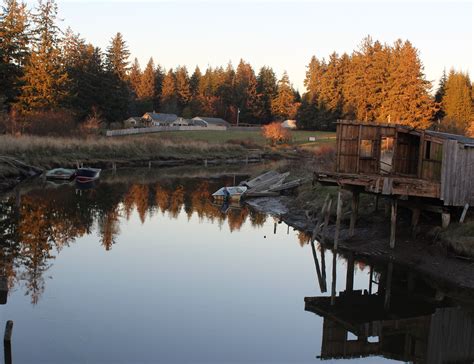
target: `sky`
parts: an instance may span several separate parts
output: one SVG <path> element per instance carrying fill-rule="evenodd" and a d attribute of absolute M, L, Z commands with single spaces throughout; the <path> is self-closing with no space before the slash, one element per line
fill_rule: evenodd
<path fill-rule="evenodd" d="M 374 2 L 310 1 L 188 1 L 145 1 L 105 0 L 99 1 L 59 0 L 59 14 L 64 29 L 68 26 L 95 45 L 105 49 L 116 32 L 122 32 L 133 57 L 137 57 L 143 69 L 150 57 L 167 69 L 185 64 L 191 74 L 197 64 L 203 71 L 208 65 L 215 66 L 225 65 L 230 61 L 236 66 L 241 58 L 250 63 L 256 71 L 263 65 L 271 66 L 280 78 L 283 71 L 287 71 L 294 86 L 303 93 L 306 68 L 312 55 L 326 58 L 334 51 L 339 53 L 350 52 L 358 47 L 364 37 L 370 34 L 374 40 L 390 44 L 399 38 L 410 40 L 419 51 L 427 79 L 434 82 L 435 89 L 444 68 L 473 72 L 473 38 L 474 18 L 472 2 L 410 1 L 393 2 L 383 1 Z"/>

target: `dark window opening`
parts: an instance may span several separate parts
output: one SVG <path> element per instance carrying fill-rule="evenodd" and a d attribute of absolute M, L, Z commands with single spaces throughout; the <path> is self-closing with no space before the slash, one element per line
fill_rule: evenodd
<path fill-rule="evenodd" d="M 426 141 L 425 148 L 425 159 L 431 159 L 431 141 Z"/>

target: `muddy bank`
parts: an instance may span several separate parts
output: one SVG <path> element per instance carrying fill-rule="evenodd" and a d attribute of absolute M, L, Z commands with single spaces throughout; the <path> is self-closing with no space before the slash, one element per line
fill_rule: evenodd
<path fill-rule="evenodd" d="M 426 238 L 412 239 L 408 218 L 401 216 L 397 229 L 397 241 L 394 249 L 389 248 L 389 235 L 390 223 L 381 210 L 376 213 L 360 218 L 357 223 L 354 237 L 348 238 L 348 224 L 344 220 L 341 226 L 339 246 L 338 250 L 343 253 L 349 252 L 359 256 L 381 262 L 392 262 L 421 273 L 429 277 L 441 287 L 446 284 L 453 284 L 461 288 L 474 289 L 474 260 L 457 258 L 449 255 L 443 246 Z M 281 197 L 250 199 L 245 202 L 257 211 L 278 216 L 282 221 L 298 230 L 303 231 L 311 235 L 315 224 L 309 220 L 305 211 L 294 206 L 294 201 L 292 197 L 281 196 Z M 335 231 L 334 223 L 330 223 L 327 229 L 326 237 L 319 242 L 329 248 L 333 248 L 333 239 Z"/>

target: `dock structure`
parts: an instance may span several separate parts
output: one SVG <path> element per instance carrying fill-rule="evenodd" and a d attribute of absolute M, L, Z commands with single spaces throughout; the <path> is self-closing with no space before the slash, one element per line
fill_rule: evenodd
<path fill-rule="evenodd" d="M 314 181 L 327 185 L 335 185 L 352 192 L 353 196 L 350 230 L 350 237 L 354 234 L 360 193 L 376 194 L 377 203 L 379 195 L 391 199 L 391 227 L 390 246 L 395 247 L 395 235 L 398 206 L 407 207 L 413 211 L 412 224 L 415 230 L 419 220 L 420 210 L 425 210 L 440 213 L 443 227 L 449 226 L 452 210 L 463 208 L 462 221 L 469 206 L 474 205 L 474 138 L 428 130 L 421 130 L 402 125 L 339 120 L 337 124 L 336 139 L 336 163 L 334 171 L 319 171 L 314 173 Z M 340 207 L 336 221 L 340 221 Z M 339 235 L 336 227 L 336 240 Z M 342 203 L 338 198 L 338 205 Z"/>

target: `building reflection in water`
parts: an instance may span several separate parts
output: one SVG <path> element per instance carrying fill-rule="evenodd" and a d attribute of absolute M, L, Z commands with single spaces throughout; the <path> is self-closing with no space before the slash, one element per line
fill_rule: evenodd
<path fill-rule="evenodd" d="M 459 298 L 449 297 L 440 290 L 433 287 L 412 272 L 403 269 L 390 263 L 384 266 L 372 264 L 365 289 L 354 289 L 354 256 L 347 255 L 346 289 L 337 294 L 335 290 L 336 284 L 336 254 L 333 255 L 332 291 L 330 296 L 305 297 L 305 310 L 323 317 L 323 328 L 320 359 L 345 359 L 378 356 L 406 362 L 435 364 L 448 363 L 472 363 L 474 359 L 474 312 L 465 308 L 466 296 L 472 297 L 472 292 L 463 292 L 462 303 Z M 322 265 L 313 246 L 313 251 L 321 293 L 326 291 L 324 259 Z M 456 295 L 461 292 L 456 287 Z M 468 306 L 473 307 L 471 300 Z M 324 257 L 323 250 L 320 258 Z"/>

